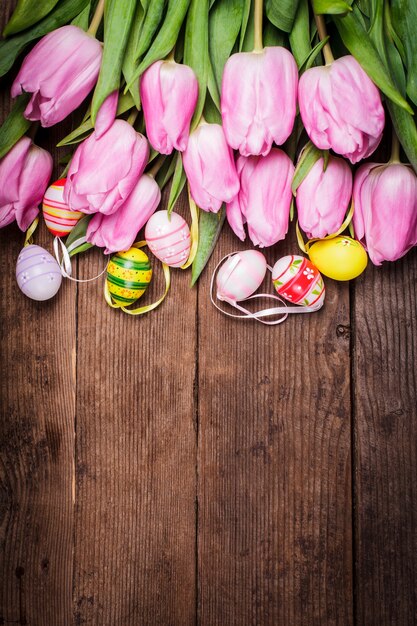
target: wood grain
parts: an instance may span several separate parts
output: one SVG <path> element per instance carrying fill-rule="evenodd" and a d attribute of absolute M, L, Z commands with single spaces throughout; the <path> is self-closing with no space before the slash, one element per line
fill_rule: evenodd
<path fill-rule="evenodd" d="M 281 326 L 269 328 L 251 321 L 231 320 L 215 312 L 209 303 L 208 293 L 210 273 L 221 256 L 242 247 L 226 230 L 199 287 L 199 492 L 198 544 L 199 548 L 199 623 L 214 625 L 270 624 L 275 625 L 348 625 L 352 623 L 351 497 L 350 440 L 349 313 L 348 289 L 329 281 L 325 309 L 311 316 L 293 316 Z M 271 264 L 284 254 L 285 246 L 279 245 L 268 251 L 268 259 Z M 272 285 L 267 281 L 265 289 L 271 292 Z M 294 241 L 289 246 L 296 252 Z"/>
<path fill-rule="evenodd" d="M 363 280 L 356 282 L 354 316 L 356 329 L 354 344 L 355 401 L 356 547 L 357 572 L 356 577 L 357 623 L 369 626 L 408 626 L 415 623 L 417 606 L 417 411 L 416 407 L 417 309 L 416 303 L 417 255 L 415 249 L 402 260 L 379 268 L 369 268 Z"/>
<path fill-rule="evenodd" d="M 194 405 L 196 290 L 189 289 L 189 273 L 173 270 L 171 293 L 161 307 L 151 314 L 133 318 L 106 305 L 102 293 L 102 281 L 80 287 L 78 307 L 77 444 L 77 466 L 74 612 L 76 624 L 106 625 L 115 624 L 126 626 L 165 624 L 186 626 L 194 623 L 195 603 L 195 529 L 196 441 L 194 425 Z M 85 275 L 95 275 L 103 264 L 103 255 L 91 253 L 80 260 L 80 271 Z M 152 256 L 155 275 L 152 291 L 143 297 L 144 303 L 153 301 L 163 288 L 161 266 Z"/>
<path fill-rule="evenodd" d="M 64 285 L 55 299 L 45 303 L 36 303 L 24 297 L 18 289 L 15 279 L 15 264 L 25 237 L 14 224 L 0 231 L 2 297 L 0 301 L 1 321 L 1 345 L 0 456 L 1 460 L 0 481 L 0 577 L 2 582 L 0 592 L 0 623 L 65 626 L 71 623 L 72 613 L 73 497 L 74 462 L 75 370 L 75 288 L 70 284 Z M 36 141 L 48 147 L 57 156 L 53 148 L 57 140 L 57 133 L 53 131 L 47 136 L 40 134 Z M 0 115 L 3 120 L 11 105 L 7 85 L 3 88 Z M 35 242 L 51 250 L 52 238 L 42 226 Z M 6 22 L 13 3 L 5 2 L 0 17 L 0 26 Z"/>

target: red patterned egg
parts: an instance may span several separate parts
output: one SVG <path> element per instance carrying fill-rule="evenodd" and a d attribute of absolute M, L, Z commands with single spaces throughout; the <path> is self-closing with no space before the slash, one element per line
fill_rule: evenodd
<path fill-rule="evenodd" d="M 159 260 L 171 267 L 181 267 L 187 260 L 189 256 L 191 244 L 190 230 L 187 223 L 179 214 L 172 212 L 169 217 L 167 210 L 161 210 L 154 213 L 148 221 L 145 230 L 145 237 L 148 247 Z"/>
<path fill-rule="evenodd" d="M 307 258 L 296 255 L 288 255 L 278 260 L 275 264 L 272 271 L 272 279 L 276 290 L 281 297 L 295 304 L 318 308 L 323 304 L 325 296 L 325 286 L 321 274 L 313 264 Z"/>
<path fill-rule="evenodd" d="M 42 206 L 43 214 L 47 228 L 54 235 L 60 237 L 64 237 L 68 235 L 77 223 L 84 215 L 81 211 L 71 211 L 69 207 L 63 200 L 63 194 L 66 178 L 55 181 L 46 191 L 43 200 Z"/>

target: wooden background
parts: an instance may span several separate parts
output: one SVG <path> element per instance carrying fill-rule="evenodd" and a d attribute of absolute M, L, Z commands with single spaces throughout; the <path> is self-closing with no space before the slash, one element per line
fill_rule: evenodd
<path fill-rule="evenodd" d="M 20 293 L 14 280 L 15 262 L 24 238 L 15 225 L 0 231 L 1 325 L 0 623 L 36 626 L 247 625 L 299 626 L 411 626 L 417 622 L 417 547 L 416 296 L 417 258 L 416 249 L 399 262 L 379 268 L 369 267 L 363 276 L 350 285 L 328 281 L 325 308 L 311 316 L 294 316 L 281 326 L 270 328 L 221 316 L 209 302 L 209 277 L 222 255 L 242 247 L 226 226 L 212 259 L 197 288 L 189 289 L 190 273 L 174 271 L 170 296 L 156 312 L 136 319 L 110 309 L 102 297 L 102 280 L 77 286 L 66 280 L 55 300 L 35 304 Z M 78 277 L 93 276 L 104 264 L 100 251 L 89 251 L 77 261 Z M 72 125 L 70 120 L 56 129 L 39 132 L 35 141 L 62 157 L 53 147 Z M 293 236 L 266 252 L 270 263 L 296 247 Z M 42 226 L 35 242 L 52 250 L 52 238 Z M 2 115 L 11 109 L 7 85 L 3 84 Z M 159 269 L 149 300 L 163 287 Z M 3 3 L 2 22 L 6 21 L 14 2 Z"/>

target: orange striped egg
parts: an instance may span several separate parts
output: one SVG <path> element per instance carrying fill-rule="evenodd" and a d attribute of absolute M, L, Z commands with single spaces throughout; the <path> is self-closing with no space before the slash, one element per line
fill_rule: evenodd
<path fill-rule="evenodd" d="M 323 304 L 325 296 L 325 286 L 321 275 L 317 268 L 312 264 L 310 260 L 304 257 L 296 255 L 288 255 L 278 260 L 275 264 L 272 271 L 272 279 L 276 290 L 281 297 L 295 304 L 306 306 L 319 308 Z"/>
<path fill-rule="evenodd" d="M 54 235 L 60 237 L 64 237 L 68 235 L 77 223 L 84 215 L 81 211 L 71 211 L 68 205 L 64 203 L 63 196 L 64 187 L 66 182 L 65 178 L 55 181 L 46 191 L 43 200 L 42 206 L 43 214 L 47 228 Z"/>

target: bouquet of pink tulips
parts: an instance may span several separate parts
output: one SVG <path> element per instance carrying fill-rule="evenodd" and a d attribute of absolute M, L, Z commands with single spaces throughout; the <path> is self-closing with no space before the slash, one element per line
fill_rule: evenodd
<path fill-rule="evenodd" d="M 396 260 L 417 244 L 417 133 L 415 118 L 417 103 L 417 39 L 414 32 L 417 18 L 416 0 L 261 0 L 19 0 L 0 41 L 0 75 L 13 71 L 11 94 L 15 105 L 0 130 L 0 228 L 14 222 L 25 232 L 36 218 L 52 172 L 52 157 L 34 143 L 37 125 L 50 128 L 77 110 L 78 126 L 58 144 L 71 150 L 63 196 L 70 211 L 84 213 L 83 227 L 86 241 L 111 253 L 129 250 L 161 201 L 161 188 L 171 182 L 168 210 L 170 214 L 186 184 L 193 220 L 198 222 L 198 240 L 192 248 L 192 283 L 196 281 L 209 257 L 226 218 L 239 240 L 249 237 L 254 246 L 268 247 L 286 237 L 295 208 L 298 224 L 308 239 L 332 237 L 350 222 L 351 232 L 365 247 L 373 264 Z M 386 132 L 393 151 L 386 163 L 369 161 Z"/>

